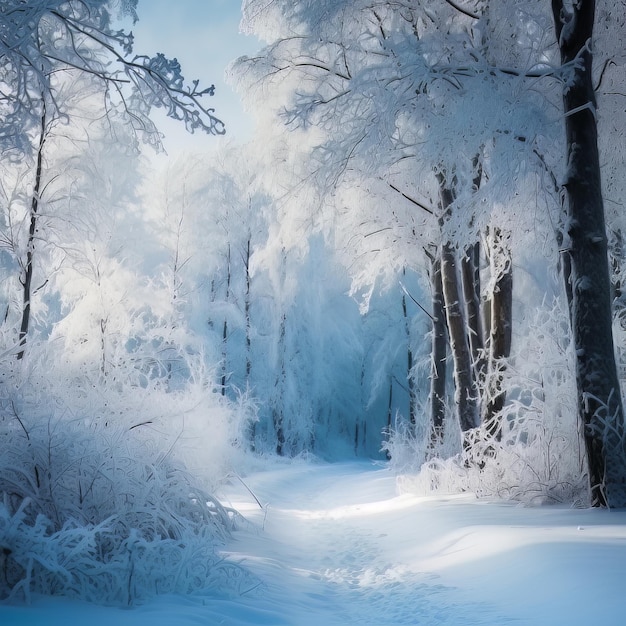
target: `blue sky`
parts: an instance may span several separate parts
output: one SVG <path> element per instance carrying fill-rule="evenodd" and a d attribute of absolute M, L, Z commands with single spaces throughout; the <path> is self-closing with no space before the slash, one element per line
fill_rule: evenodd
<path fill-rule="evenodd" d="M 200 79 L 202 85 L 216 84 L 216 94 L 210 103 L 218 115 L 227 125 L 227 136 L 233 139 L 243 139 L 250 135 L 252 124 L 243 111 L 239 98 L 223 79 L 224 71 L 229 62 L 244 54 L 250 54 L 259 49 L 260 44 L 253 38 L 239 34 L 241 0 L 140 0 L 138 9 L 139 21 L 132 29 L 135 36 L 135 52 L 149 54 L 161 52 L 180 61 L 186 80 Z M 171 153 L 181 149 L 200 150 L 210 149 L 215 143 L 214 139 L 201 134 L 189 138 L 182 125 L 167 121 L 164 125 L 159 119 L 159 124 L 166 136 L 165 147 Z"/>

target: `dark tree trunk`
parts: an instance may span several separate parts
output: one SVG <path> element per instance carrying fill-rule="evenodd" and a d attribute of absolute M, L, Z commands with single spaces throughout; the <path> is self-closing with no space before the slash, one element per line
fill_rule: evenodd
<path fill-rule="evenodd" d="M 513 282 L 511 252 L 505 237 L 500 229 L 495 228 L 489 234 L 489 259 L 492 275 L 496 277 L 494 288 L 487 303 L 490 323 L 487 342 L 488 362 L 487 367 L 486 400 L 483 407 L 483 423 L 488 433 L 498 441 L 501 437 L 501 412 L 505 404 L 506 392 L 503 387 L 503 376 L 511 349 L 512 329 L 512 304 Z"/>
<path fill-rule="evenodd" d="M 455 395 L 455 403 L 458 407 L 459 421 L 462 430 L 467 431 L 477 426 L 477 403 L 476 390 L 473 377 L 472 364 L 465 321 L 463 315 L 455 251 L 451 245 L 446 244 L 442 247 L 441 268 L 444 300 L 447 324 L 454 367 Z"/>
<path fill-rule="evenodd" d="M 228 321 L 226 317 L 223 322 L 222 335 L 222 365 L 221 388 L 221 395 L 225 396 L 226 392 L 227 370 L 228 346 Z M 225 302 L 228 303 L 230 299 L 231 269 L 231 251 L 230 244 L 228 244 L 227 253 L 227 278 L 226 287 Z"/>
<path fill-rule="evenodd" d="M 250 388 L 250 381 L 252 366 L 251 341 L 252 328 L 251 327 L 251 281 L 250 268 L 251 246 L 251 232 L 248 233 L 244 262 L 246 278 L 246 285 L 244 309 L 245 319 L 245 335 L 246 353 L 245 374 L 246 390 Z M 256 420 L 251 420 L 249 425 L 248 434 L 251 450 L 255 451 L 256 428 L 257 424 Z"/>
<path fill-rule="evenodd" d="M 430 392 L 431 426 L 431 446 L 435 447 L 443 442 L 445 407 L 446 369 L 446 350 L 447 346 L 445 314 L 443 296 L 443 289 L 441 273 L 441 257 L 437 255 L 431 258 L 432 312 L 433 325 L 432 334 Z"/>
<path fill-rule="evenodd" d="M 477 241 L 466 249 L 465 254 L 462 259 L 461 274 L 467 317 L 467 321 L 475 382 L 479 391 L 482 389 L 486 375 L 485 342 L 485 329 L 482 316 L 481 305 L 480 262 L 481 249 L 480 242 Z M 477 154 L 472 161 L 474 176 L 472 183 L 472 189 L 474 193 L 478 191 L 482 181 L 483 171 L 481 154 Z"/>
<path fill-rule="evenodd" d="M 286 342 L 286 314 L 282 312 L 279 330 L 278 347 L 278 351 L 279 365 L 275 384 L 276 390 L 275 404 L 273 410 L 273 420 L 276 437 L 276 452 L 279 456 L 285 454 L 285 424 L 284 416 L 286 377 L 286 366 L 285 362 Z"/>
<path fill-rule="evenodd" d="M 626 305 L 622 280 L 622 269 L 624 262 L 624 244 L 621 230 L 618 229 L 611 232 L 611 237 L 609 243 L 609 253 L 611 272 L 611 278 L 612 292 L 611 297 L 613 305 L 613 316 L 614 320 L 618 321 L 622 328 L 626 328 Z M 620 378 L 624 377 L 622 371 L 623 366 L 623 351 L 618 351 L 618 369 Z"/>
<path fill-rule="evenodd" d="M 415 410 L 416 412 L 416 396 L 414 379 L 413 374 L 413 354 L 411 346 L 411 337 L 410 320 L 408 315 L 406 298 L 407 296 L 405 291 L 402 297 L 402 306 L 407 343 L 407 384 L 409 393 L 408 403 L 409 401 L 409 422 L 414 426 L 416 422 Z M 407 273 L 403 268 L 403 276 Z"/>
<path fill-rule="evenodd" d="M 393 417 L 393 376 L 391 375 L 389 379 L 388 407 L 387 408 L 387 431 L 390 432 L 392 427 Z"/>
<path fill-rule="evenodd" d="M 451 351 L 454 365 L 455 403 L 458 409 L 459 421 L 462 431 L 468 431 L 478 425 L 477 412 L 477 395 L 474 380 L 467 328 L 463 314 L 462 297 L 457 267 L 456 252 L 451 244 L 444 243 L 441 250 L 441 270 L 445 311 Z M 442 212 L 442 224 L 449 212 L 454 197 L 453 191 L 447 183 L 444 176 L 440 174 L 438 178 L 440 186 L 440 196 Z"/>
<path fill-rule="evenodd" d="M 568 169 L 563 183 L 567 215 L 567 227 L 565 245 L 569 268 L 570 312 L 575 349 L 579 415 L 582 424 L 588 463 L 592 506 L 626 507 L 626 451 L 623 409 L 616 366 L 612 332 L 611 287 L 597 139 L 596 105 L 592 79 L 592 59 L 591 44 L 594 22 L 595 4 L 594 0 L 580 0 L 572 5 L 561 0 L 552 0 L 553 17 L 563 65 L 567 64 L 569 78 L 563 91 Z"/>
<path fill-rule="evenodd" d="M 35 237 L 37 230 L 38 215 L 43 167 L 43 153 L 46 137 L 46 127 L 47 121 L 45 100 L 42 105 L 41 124 L 34 183 L 31 200 L 29 232 L 28 237 L 26 259 L 21 280 L 23 291 L 22 315 L 19 336 L 19 344 L 21 348 L 17 355 L 17 359 L 21 360 L 24 356 L 24 348 L 26 344 L 30 321 L 32 290 L 32 282 L 34 267 Z"/>
<path fill-rule="evenodd" d="M 485 377 L 484 334 L 481 315 L 479 266 L 480 244 L 476 243 L 467 248 L 461 262 L 461 274 L 469 337 L 469 342 L 474 372 L 475 381 L 479 389 L 482 387 Z"/>
<path fill-rule="evenodd" d="M 621 230 L 618 229 L 611 232 L 611 239 L 609 243 L 609 252 L 611 271 L 612 299 L 614 303 L 621 300 L 623 293 L 623 287 L 621 279 L 621 270 L 624 260 L 623 239 Z"/>
<path fill-rule="evenodd" d="M 287 356 L 287 313 L 283 310 L 280 315 L 280 321 L 278 330 L 277 345 L 277 356 L 278 360 L 275 381 L 275 391 L 272 403 L 273 422 L 276 438 L 276 454 L 283 455 L 287 453 L 286 446 L 287 438 L 286 433 L 285 412 L 287 385 L 287 366 L 286 362 Z M 281 287 L 284 287 L 286 281 L 287 257 L 285 247 L 281 251 L 280 282 Z"/>

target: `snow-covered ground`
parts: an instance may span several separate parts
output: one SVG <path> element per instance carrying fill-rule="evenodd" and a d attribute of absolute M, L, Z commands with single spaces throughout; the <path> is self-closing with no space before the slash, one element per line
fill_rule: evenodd
<path fill-rule="evenodd" d="M 426 498 L 398 494 L 394 475 L 382 466 L 364 462 L 327 465 L 298 462 L 279 466 L 247 476 L 245 486 L 237 480 L 221 495 L 248 518 L 228 546 L 229 556 L 254 574 L 240 581 L 240 593 L 227 598 L 205 596 L 160 598 L 140 607 L 125 610 L 91 606 L 59 599 L 39 599 L 31 607 L 0 606 L 1 626 L 30 625 L 159 626 L 260 624 L 306 626 L 419 624 L 424 625 L 553 625 L 600 624 L 605 626 L 625 623 L 624 584 L 626 580 L 626 512 L 571 509 L 553 506 L 527 508 L 508 503 L 480 501 L 470 495 Z"/>

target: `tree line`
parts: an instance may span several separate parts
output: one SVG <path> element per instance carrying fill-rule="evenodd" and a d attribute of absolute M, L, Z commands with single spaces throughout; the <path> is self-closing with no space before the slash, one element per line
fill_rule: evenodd
<path fill-rule="evenodd" d="M 608 238 L 619 230 L 619 219 L 607 229 L 598 136 L 599 94 L 609 117 L 619 114 L 619 90 L 606 90 L 606 79 L 624 61 L 609 39 L 624 31 L 620 10 L 594 1 L 509 3 L 506 7 L 494 2 L 407 2 L 262 3 L 251 0 L 244 3 L 244 26 L 269 43 L 258 55 L 238 60 L 233 71 L 244 93 L 273 102 L 270 118 L 309 139 L 305 176 L 328 202 L 338 202 L 336 210 L 354 213 L 352 224 L 359 227 L 359 206 L 350 206 L 346 189 L 367 188 L 378 196 L 377 233 L 392 229 L 397 235 L 391 243 L 407 268 L 420 269 L 431 281 L 430 448 L 436 449 L 452 412 L 464 438 L 464 448 L 471 457 L 481 440 L 480 455 L 492 456 L 516 417 L 516 403 L 507 401 L 510 367 L 517 364 L 511 353 L 515 324 L 513 306 L 516 228 L 533 228 L 522 221 L 520 199 L 534 201 L 522 186 L 536 185 L 535 199 L 540 196 L 554 236 L 554 263 L 561 273 L 571 332 L 571 349 L 577 393 L 576 409 L 586 453 L 588 482 L 593 505 L 624 505 L 624 421 L 613 333 L 614 267 L 609 259 Z M 451 354 L 453 398 L 447 403 L 447 352 Z M 414 211 L 403 215 L 393 207 L 409 201 Z M 379 248 L 374 249 L 373 272 L 379 271 Z M 323 212 L 313 204 L 314 220 Z M 614 153 L 606 152 L 604 161 L 612 161 Z M 378 180 L 390 188 L 382 193 Z"/>
<path fill-rule="evenodd" d="M 310 451 L 331 458 L 384 453 L 430 470 L 454 459 L 455 471 L 498 474 L 524 457 L 528 472 L 555 497 L 568 498 L 584 475 L 594 505 L 622 506 L 624 499 L 624 426 L 614 332 L 621 341 L 620 305 L 622 263 L 619 158 L 624 127 L 619 116 L 622 58 L 614 43 L 624 24 L 618 8 L 595 2 L 421 2 L 243 2 L 243 27 L 269 43 L 257 56 L 237 60 L 228 71 L 260 118 L 257 135 L 248 145 L 227 147 L 209 162 L 195 158 L 174 164 L 146 194 L 140 190 L 141 170 L 135 157 L 141 144 L 160 145 L 149 111 L 160 106 L 190 129 L 222 135 L 224 126 L 204 102 L 213 89 L 186 82 L 176 61 L 133 54 L 130 34 L 110 28 L 115 9 L 134 19 L 136 2 L 51 2 L 2 4 L 4 74 L 9 90 L 3 94 L 3 228 L 2 247 L 5 365 L 11 377 L 17 360 L 27 372 L 41 347 L 62 359 L 73 381 L 85 375 L 108 389 L 159 389 L 174 393 L 201 379 L 216 402 L 239 408 L 245 424 L 231 439 L 249 449 L 292 455 Z M 615 128 L 608 132 L 603 110 Z"/>

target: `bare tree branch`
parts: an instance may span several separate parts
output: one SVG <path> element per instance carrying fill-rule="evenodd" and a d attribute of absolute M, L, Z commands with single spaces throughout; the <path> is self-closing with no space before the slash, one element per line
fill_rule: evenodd
<path fill-rule="evenodd" d="M 431 215 L 435 215 L 434 210 L 428 207 L 405 193 L 391 183 L 386 183 L 390 188 L 398 193 L 407 200 L 425 211 Z"/>
<path fill-rule="evenodd" d="M 481 18 L 481 15 L 473 12 L 461 6 L 453 0 L 445 0 L 445 2 L 461 13 L 473 19 L 477 20 Z"/>

